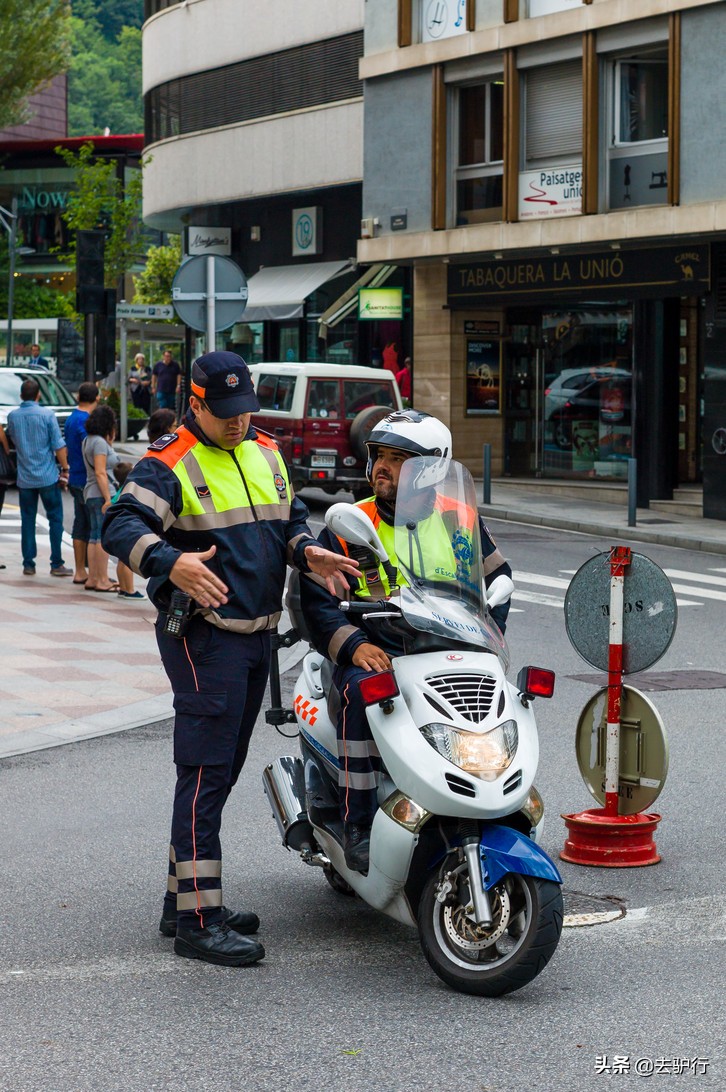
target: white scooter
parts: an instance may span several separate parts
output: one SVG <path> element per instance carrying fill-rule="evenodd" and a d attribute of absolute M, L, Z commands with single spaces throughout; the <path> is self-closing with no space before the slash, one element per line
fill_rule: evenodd
<path fill-rule="evenodd" d="M 506 680 L 509 649 L 486 609 L 474 483 L 463 465 L 430 457 L 415 457 L 402 465 L 394 531 L 401 586 L 387 601 L 354 601 L 340 606 L 384 632 L 387 626 L 403 639 L 405 654 L 394 658 L 391 671 L 374 675 L 361 683 L 370 729 L 382 759 L 367 875 L 347 868 L 342 847 L 343 827 L 339 812 L 336 719 L 339 700 L 329 661 L 314 650 L 307 654 L 295 688 L 294 711 L 271 710 L 270 723 L 297 722 L 300 756 L 278 758 L 264 770 L 264 787 L 285 846 L 298 851 L 305 863 L 320 866 L 334 890 L 363 898 L 369 905 L 402 922 L 418 927 L 423 952 L 435 973 L 455 990 L 495 997 L 526 985 L 544 968 L 558 945 L 563 915 L 560 874 L 539 845 L 544 805 L 533 784 L 538 762 L 538 741 L 532 698 L 552 696 L 555 674 L 540 668 L 523 667 L 514 686 Z M 335 504 L 327 511 L 326 524 L 342 539 L 389 562 L 371 520 L 353 505 Z M 511 596 L 512 581 L 500 576 L 489 589 L 489 608 Z M 438 534 L 436 570 L 427 573 L 424 543 Z M 305 636 L 305 624 L 293 594 L 287 602 L 295 629 Z M 451 557 L 441 559 L 442 528 Z M 279 675 L 271 677 L 279 693 Z"/>

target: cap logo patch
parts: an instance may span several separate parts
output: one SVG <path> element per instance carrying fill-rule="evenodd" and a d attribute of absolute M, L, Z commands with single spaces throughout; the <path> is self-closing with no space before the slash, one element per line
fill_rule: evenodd
<path fill-rule="evenodd" d="M 240 381 L 238 376 L 234 373 L 228 373 L 225 380 L 227 386 L 231 388 L 236 388 L 239 384 Z"/>

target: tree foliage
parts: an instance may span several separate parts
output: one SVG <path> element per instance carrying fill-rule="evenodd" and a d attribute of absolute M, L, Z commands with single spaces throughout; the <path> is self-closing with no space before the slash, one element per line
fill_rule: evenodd
<path fill-rule="evenodd" d="M 114 161 L 95 159 L 93 142 L 83 143 L 78 152 L 58 146 L 55 151 L 75 173 L 75 188 L 70 195 L 62 216 L 71 233 L 71 241 L 66 253 L 61 255 L 61 259 L 75 266 L 76 246 L 75 236 L 78 230 L 103 230 L 106 234 L 105 257 L 105 279 L 107 286 L 114 288 L 140 254 L 143 229 L 141 218 L 142 170 L 134 171 L 124 186 L 122 179 L 118 177 Z"/>
<path fill-rule="evenodd" d="M 172 282 L 181 262 L 181 238 L 175 235 L 167 246 L 151 246 L 147 252 L 145 270 L 134 277 L 135 293 L 133 302 L 143 304 L 172 304 Z"/>
<path fill-rule="evenodd" d="M 89 135 L 103 133 L 107 127 L 111 133 L 143 132 L 143 106 L 141 90 L 141 30 L 134 26 L 122 26 L 116 38 L 109 40 L 104 34 L 100 23 L 96 18 L 82 19 L 74 15 L 72 20 L 73 54 L 69 78 L 68 119 L 70 135 Z"/>
<path fill-rule="evenodd" d="M 70 8 L 68 0 L 3 0 L 0 39 L 0 127 L 5 128 L 26 120 L 26 101 L 33 92 L 67 69 L 70 59 Z"/>

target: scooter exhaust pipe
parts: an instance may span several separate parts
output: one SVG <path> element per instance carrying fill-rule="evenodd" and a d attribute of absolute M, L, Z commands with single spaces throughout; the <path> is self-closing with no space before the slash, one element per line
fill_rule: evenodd
<path fill-rule="evenodd" d="M 308 819 L 305 803 L 305 788 L 304 769 L 302 761 L 298 757 L 284 756 L 276 759 L 263 770 L 263 787 L 279 829 L 284 846 L 302 852 L 312 852 L 316 847 L 313 829 Z"/>

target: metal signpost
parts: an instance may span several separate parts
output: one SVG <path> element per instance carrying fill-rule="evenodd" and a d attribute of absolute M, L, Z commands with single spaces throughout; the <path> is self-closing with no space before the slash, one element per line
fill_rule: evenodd
<path fill-rule="evenodd" d="M 206 332 L 207 352 L 213 351 L 216 343 L 216 333 L 233 325 L 241 318 L 247 305 L 248 291 L 246 277 L 240 268 L 229 258 L 216 255 L 189 257 L 178 269 L 172 284 L 172 298 L 174 307 L 181 320 L 193 329 Z"/>
<path fill-rule="evenodd" d="M 668 764 L 668 750 L 662 721 L 652 704 L 636 689 L 623 686 L 623 676 L 646 669 L 662 657 L 672 641 L 677 619 L 677 606 L 672 586 L 661 569 L 645 556 L 633 553 L 628 547 L 616 546 L 607 554 L 597 555 L 580 568 L 570 583 L 565 600 L 565 618 L 568 637 L 577 651 L 588 664 L 608 672 L 608 685 L 589 701 L 579 719 L 577 733 L 577 760 L 587 788 L 604 808 L 563 815 L 569 832 L 561 857 L 573 863 L 611 867 L 653 864 L 660 860 L 652 837 L 661 816 L 643 811 L 653 803 L 664 785 Z"/>
<path fill-rule="evenodd" d="M 152 305 L 128 304 L 123 301 L 116 305 L 116 315 L 119 325 L 120 354 L 119 401 L 119 419 L 120 439 L 125 442 L 128 437 L 128 390 L 127 367 L 127 319 L 148 320 L 174 319 L 174 308 L 170 305 Z"/>

